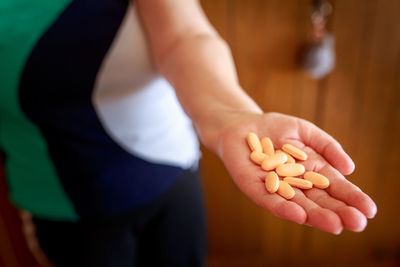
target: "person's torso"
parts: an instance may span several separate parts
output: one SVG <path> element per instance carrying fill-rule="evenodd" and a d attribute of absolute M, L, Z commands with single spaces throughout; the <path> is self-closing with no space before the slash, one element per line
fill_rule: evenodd
<path fill-rule="evenodd" d="M 170 85 L 155 72 L 135 8 L 124 0 L 37 0 L 2 0 L 0 6 L 0 145 L 6 155 L 5 162 L 11 197 L 16 204 L 31 211 L 38 216 L 72 220 L 80 217 L 107 216 L 120 213 L 152 200 L 166 190 L 175 181 L 182 171 L 195 163 L 199 156 L 198 142 L 189 119 L 185 115 Z"/>

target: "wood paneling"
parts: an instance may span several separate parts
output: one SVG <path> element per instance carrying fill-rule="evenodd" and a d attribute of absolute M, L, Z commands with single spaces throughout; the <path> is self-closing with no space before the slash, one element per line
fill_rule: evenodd
<path fill-rule="evenodd" d="M 310 21 L 311 1 L 294 0 L 233 0 L 229 1 L 213 0 L 202 0 L 203 7 L 212 22 L 231 46 L 237 66 L 241 84 L 265 111 L 277 111 L 301 117 L 312 121 L 335 137 L 356 162 L 356 171 L 348 178 L 373 197 L 378 206 L 378 216 L 369 222 L 367 229 L 362 233 L 345 232 L 337 237 L 311 228 L 280 220 L 252 204 L 234 187 L 222 165 L 215 156 L 205 150 L 202 164 L 209 215 L 209 241 L 210 245 L 209 266 L 244 266 L 328 264 L 349 266 L 358 263 L 370 266 L 383 265 L 394 266 L 400 262 L 400 219 L 397 193 L 400 188 L 398 173 L 400 141 L 400 20 L 398 16 L 400 9 L 400 0 L 385 1 L 343 0 L 330 1 L 334 8 L 327 27 L 335 34 L 337 59 L 336 68 L 330 75 L 319 81 L 309 78 L 298 65 L 299 54 L 307 43 L 311 27 Z"/>

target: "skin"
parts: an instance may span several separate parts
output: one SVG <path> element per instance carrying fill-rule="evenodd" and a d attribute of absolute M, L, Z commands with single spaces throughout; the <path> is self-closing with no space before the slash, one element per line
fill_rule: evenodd
<path fill-rule="evenodd" d="M 354 163 L 336 140 L 310 122 L 294 117 L 272 112 L 264 113 L 259 107 L 244 91 L 239 84 L 233 60 L 228 46 L 220 37 L 208 21 L 197 0 L 138 0 L 136 2 L 148 39 L 155 65 L 159 72 L 174 86 L 177 96 L 185 111 L 192 120 L 202 143 L 221 158 L 236 185 L 254 202 L 277 216 L 302 224 L 306 224 L 334 234 L 339 234 L 344 228 L 354 231 L 363 231 L 367 224 L 367 219 L 375 216 L 377 208 L 371 198 L 342 176 L 352 173 L 354 169 Z M 330 186 L 325 190 L 317 189 L 301 190 L 295 189 L 297 195 L 289 201 L 276 194 L 270 194 L 265 190 L 264 183 L 265 172 L 249 160 L 249 149 L 246 142 L 246 137 L 249 132 L 254 132 L 261 137 L 269 136 L 277 149 L 287 142 L 305 150 L 310 158 L 303 162 L 307 170 L 316 171 L 326 176 L 330 181 Z"/>

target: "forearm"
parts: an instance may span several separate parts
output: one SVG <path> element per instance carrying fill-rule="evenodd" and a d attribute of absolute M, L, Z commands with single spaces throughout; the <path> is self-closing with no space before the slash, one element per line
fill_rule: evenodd
<path fill-rule="evenodd" d="M 232 122 L 235 115 L 239 112 L 261 113 L 261 110 L 253 100 L 243 91 L 238 82 L 235 68 L 229 48 L 225 42 L 215 34 L 195 34 L 184 37 L 176 43 L 170 50 L 167 55 L 160 60 L 156 60 L 157 66 L 159 70 L 169 81 L 174 87 L 179 100 L 185 111 L 193 121 L 202 142 L 209 148 L 216 151 L 218 135 L 224 127 L 227 127 L 227 123 Z"/>
<path fill-rule="evenodd" d="M 238 82 L 235 68 L 229 48 L 212 27 L 203 13 L 197 0 L 138 0 L 137 4 L 144 24 L 155 63 L 159 71 L 174 87 L 178 98 L 185 111 L 192 120 L 202 142 L 211 150 L 216 151 L 219 132 L 229 123 L 238 111 L 262 113 L 260 109 L 241 88 Z"/>

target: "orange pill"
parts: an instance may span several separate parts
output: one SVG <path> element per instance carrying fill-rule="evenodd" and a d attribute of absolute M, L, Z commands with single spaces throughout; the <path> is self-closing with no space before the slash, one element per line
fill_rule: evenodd
<path fill-rule="evenodd" d="M 295 159 L 289 154 L 279 149 L 274 152 L 276 153 L 285 153 L 287 155 L 287 159 L 286 163 L 296 163 Z"/>
<path fill-rule="evenodd" d="M 279 153 L 271 156 L 264 160 L 261 165 L 261 168 L 267 171 L 270 171 L 274 169 L 278 166 L 285 163 L 287 159 L 287 158 L 286 154 L 280 153 Z"/>
<path fill-rule="evenodd" d="M 312 182 L 309 181 L 304 179 L 292 177 L 284 177 L 286 178 L 282 179 L 290 185 L 294 187 L 300 188 L 303 189 L 308 189 L 312 188 L 313 185 Z"/>
<path fill-rule="evenodd" d="M 276 170 L 277 174 L 280 176 L 285 176 L 283 177 L 290 176 L 298 176 L 304 174 L 305 170 L 305 168 L 302 164 L 296 163 L 288 163 L 280 165 L 276 168 Z"/>
<path fill-rule="evenodd" d="M 258 137 L 255 133 L 251 132 L 250 132 L 247 137 L 247 141 L 251 150 L 251 151 L 255 151 L 262 152 L 262 146 L 260 141 Z"/>
<path fill-rule="evenodd" d="M 263 150 L 264 153 L 271 156 L 275 154 L 274 146 L 271 139 L 267 137 L 265 137 L 261 139 L 261 143 Z"/>
<path fill-rule="evenodd" d="M 268 172 L 265 179 L 265 186 L 268 192 L 270 193 L 274 193 L 278 190 L 279 186 L 279 179 L 278 175 L 274 172 Z"/>
<path fill-rule="evenodd" d="M 294 197 L 295 193 L 294 189 L 286 182 L 281 180 L 279 182 L 279 187 L 277 191 L 278 194 L 287 199 L 292 199 Z"/>
<path fill-rule="evenodd" d="M 287 153 L 300 160 L 306 160 L 308 157 L 306 153 L 302 150 L 290 144 L 285 144 L 282 146 L 282 150 Z"/>
<path fill-rule="evenodd" d="M 262 161 L 263 161 L 269 156 L 261 152 L 256 151 L 252 151 L 250 155 L 250 159 L 255 163 L 259 165 L 261 165 Z"/>
<path fill-rule="evenodd" d="M 314 172 L 306 172 L 304 175 L 304 179 L 308 180 L 309 181 L 316 187 L 322 189 L 324 189 L 328 187 L 330 183 L 328 178 L 318 173 Z"/>

